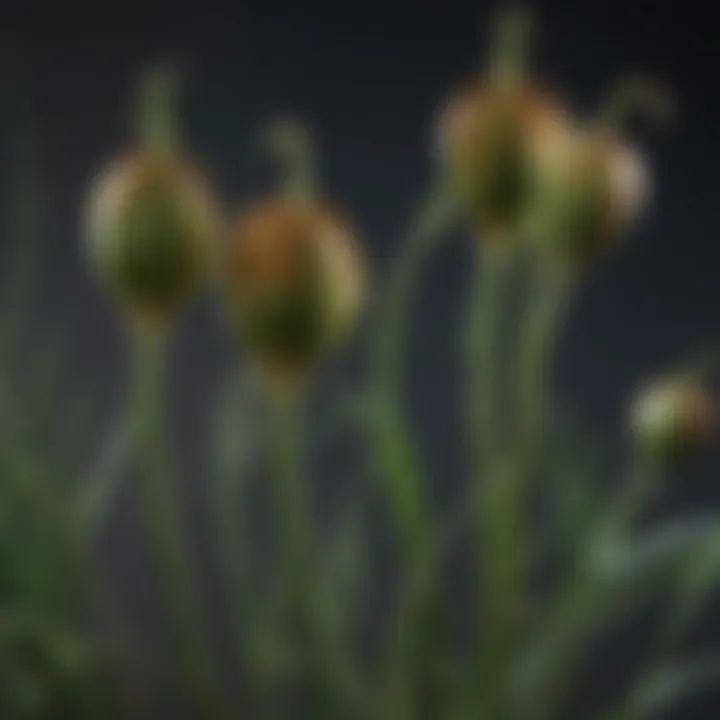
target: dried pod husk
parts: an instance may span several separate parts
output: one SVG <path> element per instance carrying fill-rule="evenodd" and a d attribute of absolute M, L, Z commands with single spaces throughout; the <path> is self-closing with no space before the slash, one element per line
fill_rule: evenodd
<path fill-rule="evenodd" d="M 535 186 L 533 207 L 528 216 L 528 232 L 549 255 L 562 264 L 576 269 L 588 265 L 614 246 L 634 225 L 648 202 L 650 187 L 647 164 L 637 151 L 614 134 L 576 131 L 572 133 L 554 136 L 553 141 L 537 146 Z"/>
<path fill-rule="evenodd" d="M 289 198 L 271 198 L 252 205 L 240 213 L 232 230 L 226 266 L 226 301 L 231 327 L 273 384 L 294 386 L 308 376 L 322 359 L 343 340 L 355 321 L 363 300 L 365 280 L 365 263 L 354 235 L 342 218 L 320 203 Z"/>
<path fill-rule="evenodd" d="M 638 390 L 630 409 L 630 427 L 634 439 L 641 450 L 659 459 L 673 459 L 687 457 L 708 446 L 717 433 L 717 408 L 711 390 L 703 380 L 693 375 L 669 375 L 659 378 Z"/>
<path fill-rule="evenodd" d="M 506 86 L 496 83 L 476 82 L 455 95 L 446 106 L 439 119 L 439 146 L 442 171 L 447 181 L 482 234 L 493 239 L 518 236 L 534 191 L 534 163 L 537 146 L 556 141 L 554 136 L 568 133 L 569 119 L 561 106 L 551 95 L 529 87 Z"/>
<path fill-rule="evenodd" d="M 178 155 L 148 151 L 139 151 L 127 155 L 105 169 L 92 184 L 88 206 L 88 250 L 96 271 L 120 305 L 122 311 L 133 323 L 153 326 L 166 324 L 194 292 L 207 271 L 218 227 L 218 215 L 211 190 L 205 177 L 195 166 Z"/>

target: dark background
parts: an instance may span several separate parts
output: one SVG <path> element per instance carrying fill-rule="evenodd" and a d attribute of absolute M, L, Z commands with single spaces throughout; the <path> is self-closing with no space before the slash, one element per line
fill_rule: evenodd
<path fill-rule="evenodd" d="M 43 215 L 49 248 L 40 312 L 43 327 L 63 327 L 71 334 L 74 374 L 93 388 L 108 413 L 120 402 L 122 359 L 121 338 L 82 263 L 79 247 L 79 207 L 88 181 L 127 138 L 125 108 L 135 76 L 148 61 L 177 58 L 188 73 L 186 116 L 188 143 L 214 172 L 225 199 L 236 201 L 265 182 L 267 171 L 254 148 L 258 129 L 267 118 L 290 114 L 306 121 L 320 139 L 327 190 L 355 213 L 378 274 L 392 255 L 397 232 L 431 176 L 429 156 L 430 125 L 439 101 L 480 62 L 494 4 L 441 0 L 400 3 L 251 2 L 166 4 L 104 3 L 87 6 L 6 2 L 0 11 L 0 37 L 9 84 L 32 109 L 43 168 L 46 205 Z M 720 260 L 717 169 L 720 164 L 720 104 L 717 99 L 718 40 L 712 8 L 699 0 L 680 2 L 570 1 L 537 3 L 540 30 L 536 55 L 539 74 L 570 94 L 579 112 L 591 112 L 607 86 L 627 71 L 641 71 L 667 82 L 678 98 L 679 122 L 670 133 L 639 127 L 636 137 L 652 158 L 657 186 L 653 209 L 627 247 L 592 273 L 581 291 L 561 347 L 557 378 L 560 393 L 604 434 L 618 435 L 624 400 L 639 379 L 676 361 L 703 340 L 720 340 Z M 419 430 L 433 439 L 426 451 L 438 493 L 459 468 L 451 329 L 463 289 L 469 248 L 458 243 L 439 255 L 429 271 L 412 354 L 413 402 Z M 177 373 L 183 378 L 176 404 L 181 431 L 187 439 L 186 475 L 191 489 L 202 482 L 199 435 L 217 377 L 228 364 L 226 341 L 210 310 L 198 307 L 181 333 Z M 670 494 L 675 512 L 720 505 L 717 473 L 711 469 L 684 479 Z M 121 572 L 133 577 L 138 562 L 125 532 L 109 532 Z M 691 717 L 716 718 L 720 704 L 707 697 Z M 4 91 L 0 107 L 15 98 Z"/>

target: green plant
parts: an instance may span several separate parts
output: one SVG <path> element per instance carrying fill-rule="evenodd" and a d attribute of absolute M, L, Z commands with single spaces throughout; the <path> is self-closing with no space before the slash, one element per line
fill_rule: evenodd
<path fill-rule="evenodd" d="M 573 695 L 593 640 L 655 596 L 671 600 L 632 682 L 595 715 L 600 720 L 639 720 L 666 712 L 680 697 L 720 677 L 720 657 L 677 661 L 680 643 L 701 615 L 720 576 L 720 521 L 713 517 L 646 527 L 645 520 L 670 469 L 709 445 L 717 418 L 706 365 L 676 370 L 678 382 L 653 384 L 634 407 L 626 461 L 617 464 L 556 404 L 552 390 L 553 356 L 578 283 L 632 226 L 646 199 L 643 166 L 618 124 L 631 104 L 660 97 L 645 84 L 623 84 L 594 124 L 574 122 L 561 100 L 539 94 L 525 62 L 529 24 L 505 17 L 488 73 L 449 103 L 438 128 L 441 166 L 377 289 L 365 372 L 348 395 L 337 391 L 317 410 L 313 383 L 356 319 L 365 279 L 344 223 L 321 207 L 310 138 L 293 124 L 275 127 L 269 137 L 286 162 L 283 191 L 245 216 L 225 245 L 216 237 L 214 198 L 202 195 L 199 226 L 195 196 L 184 195 L 172 172 L 152 176 L 163 190 L 158 196 L 141 183 L 107 216 L 103 234 L 92 220 L 99 196 L 90 199 L 94 268 L 119 304 L 123 329 L 128 331 L 129 378 L 126 405 L 87 477 L 48 452 L 36 421 L 55 418 L 60 401 L 48 394 L 43 412 L 28 402 L 26 387 L 42 388 L 36 376 L 9 370 L 7 347 L 16 347 L 17 312 L 28 307 L 29 297 L 7 299 L 2 327 L 0 537 L 0 701 L 34 702 L 55 687 L 61 703 L 19 717 L 106 717 L 104 683 L 93 674 L 98 644 L 79 621 L 78 611 L 97 601 L 97 577 L 88 559 L 126 465 L 131 465 L 137 504 L 169 626 L 165 652 L 153 658 L 170 676 L 192 717 L 498 720 L 504 718 L 555 720 L 572 712 Z M 212 501 L 211 527 L 232 655 L 227 674 L 219 669 L 208 604 L 197 579 L 192 546 L 178 498 L 176 457 L 166 423 L 172 329 L 193 289 L 217 280 L 234 350 L 231 370 L 218 386 L 217 417 L 209 426 L 206 490 Z M 467 479 L 457 508 L 438 513 L 407 406 L 407 355 L 414 306 L 428 262 L 458 228 L 472 232 L 474 261 L 460 336 Z M 314 506 L 318 429 L 335 442 L 344 431 L 363 444 L 359 483 L 335 471 L 348 493 L 328 524 Z M 170 162 L 181 150 L 167 83 L 143 83 L 140 137 L 146 152 Z M 446 566 L 461 546 L 471 558 L 461 612 L 448 591 Z M 384 588 L 372 535 L 390 529 L 392 588 Z M 140 662 L 132 664 L 150 695 L 166 689 Z M 21 660 L 28 654 L 43 671 L 30 691 Z M 189 249 L 205 251 L 239 249 L 201 262 Z M 460 639 L 451 630 L 455 613 L 465 628 Z M 54 482 L 61 466 L 68 486 Z M 273 537 L 256 541 L 268 526 Z"/>
<path fill-rule="evenodd" d="M 0 307 L 0 716 L 15 719 L 112 716 L 108 646 L 103 635 L 93 633 L 89 617 L 92 595 L 91 566 L 80 523 L 83 491 L 78 480 L 84 460 L 82 449 L 90 437 L 87 397 L 73 387 L 71 370 L 62 336 L 37 322 L 38 297 L 43 278 L 44 203 L 42 165 L 32 116 L 18 102 L 7 117 L 8 176 L 3 233 L 5 255 L 2 276 L 2 303 Z"/>

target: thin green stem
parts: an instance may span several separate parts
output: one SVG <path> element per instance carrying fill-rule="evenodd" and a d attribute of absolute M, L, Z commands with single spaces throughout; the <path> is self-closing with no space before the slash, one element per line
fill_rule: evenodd
<path fill-rule="evenodd" d="M 279 537 L 279 554 L 282 585 L 281 608 L 291 631 L 297 629 L 308 673 L 309 691 L 315 717 L 329 719 L 337 716 L 342 690 L 340 684 L 343 670 L 322 612 L 318 597 L 319 587 L 315 555 L 315 543 L 309 494 L 310 489 L 305 471 L 305 463 L 300 396 L 281 396 L 275 398 L 273 413 L 274 426 L 273 430 L 275 470 L 274 496 Z"/>
<path fill-rule="evenodd" d="M 469 465 L 473 493 L 477 493 L 487 464 L 497 457 L 502 442 L 505 416 L 500 373 L 500 353 L 499 348 L 502 325 L 503 295 L 512 259 L 511 254 L 486 252 L 483 257 L 474 276 L 472 295 L 468 307 L 467 320 L 464 333 L 465 345 L 467 393 L 466 410 L 467 414 Z"/>
<path fill-rule="evenodd" d="M 303 450 L 298 416 L 299 412 L 297 398 L 282 397 L 275 399 L 273 410 L 273 448 L 275 468 L 273 490 L 279 539 L 279 555 L 282 575 L 285 580 L 286 590 L 285 599 L 289 605 L 296 604 L 299 598 L 307 592 L 308 575 L 312 550 L 312 539 L 309 500 L 303 470 Z"/>
<path fill-rule="evenodd" d="M 480 556 L 484 614 L 480 642 L 479 689 L 481 693 L 480 704 L 489 717 L 498 717 L 502 715 L 505 692 L 506 669 L 511 657 L 519 613 L 521 609 L 518 588 L 522 583 L 522 550 L 520 543 L 522 539 L 516 521 L 516 511 L 520 475 L 516 466 L 509 461 L 499 461 L 493 465 L 486 465 L 487 470 L 483 483 L 482 505 L 480 509 L 482 526 Z"/>
<path fill-rule="evenodd" d="M 389 276 L 371 359 L 370 378 L 375 414 L 372 429 L 377 460 L 392 513 L 404 568 L 413 583 L 427 565 L 432 542 L 426 487 L 417 455 L 404 414 L 404 363 L 411 326 L 413 302 L 424 265 L 436 249 L 455 218 L 454 204 L 443 192 L 433 192 L 419 210 L 402 242 Z M 384 712 L 396 720 L 411 716 L 410 657 L 416 635 L 419 631 L 420 613 L 423 603 L 415 589 L 402 589 L 397 620 L 397 632 L 391 634 L 384 700 Z"/>
<path fill-rule="evenodd" d="M 633 111 L 642 113 L 666 126 L 674 119 L 674 107 L 672 98 L 668 90 L 650 79 L 637 76 L 628 76 L 613 86 L 601 105 L 594 124 L 597 130 L 610 133 L 620 132 L 623 123 Z"/>
<path fill-rule="evenodd" d="M 515 405 L 517 433 L 506 460 L 488 472 L 484 479 L 482 508 L 484 520 L 484 562 L 487 573 L 483 584 L 487 606 L 482 673 L 486 680 L 485 701 L 490 703 L 491 714 L 500 713 L 505 705 L 508 688 L 502 685 L 513 656 L 527 602 L 525 583 L 528 567 L 528 554 L 534 543 L 530 536 L 529 493 L 542 461 L 547 418 L 547 394 L 551 362 L 566 296 L 565 288 L 549 279 L 540 271 L 519 332 L 517 352 L 517 373 Z M 491 381 L 488 386 L 495 387 L 500 383 Z"/>
<path fill-rule="evenodd" d="M 182 514 L 177 504 L 165 434 L 164 402 L 165 398 L 167 337 L 153 337 L 138 338 L 134 347 L 131 403 L 135 446 L 139 468 L 136 486 L 142 520 L 167 609 L 171 635 L 179 653 L 184 678 L 202 717 L 222 717 L 215 685 L 211 646 L 193 575 L 193 570 L 181 520 Z"/>
<path fill-rule="evenodd" d="M 284 166 L 283 193 L 288 197 L 306 201 L 318 196 L 320 184 L 316 151 L 311 137 L 308 131 L 298 123 L 289 121 L 281 121 L 271 125 L 266 132 L 266 140 L 270 150 L 275 154 Z"/>
<path fill-rule="evenodd" d="M 550 385 L 552 366 L 559 332 L 562 327 L 569 295 L 567 285 L 560 279 L 541 271 L 537 273 L 535 290 L 531 295 L 520 334 L 518 352 L 518 393 L 517 397 L 520 455 L 525 466 L 532 469 L 538 464 L 546 438 L 546 424 L 548 420 L 548 392 Z"/>
<path fill-rule="evenodd" d="M 478 572 L 485 608 L 485 619 L 479 640 L 478 675 L 471 694 L 484 711 L 493 714 L 499 703 L 501 654 L 507 646 L 506 628 L 509 624 L 507 591 L 512 583 L 516 552 L 514 533 L 510 515 L 511 495 L 517 484 L 510 472 L 511 468 L 502 461 L 507 424 L 503 374 L 501 370 L 504 299 L 507 281 L 514 264 L 515 253 L 487 251 L 484 255 L 475 274 L 465 329 L 466 385 L 467 389 L 466 416 L 471 503 L 478 544 Z"/>
<path fill-rule="evenodd" d="M 424 485 L 419 464 L 404 416 L 403 403 L 404 363 L 411 325 L 413 301 L 424 265 L 439 245 L 455 216 L 454 206 L 448 197 L 435 191 L 424 203 L 401 244 L 400 250 L 390 271 L 382 312 L 379 316 L 370 369 L 371 392 L 375 403 L 376 421 L 373 426 L 378 459 L 392 511 L 395 517 L 396 530 L 405 557 L 415 558 L 423 549 L 423 539 L 428 523 Z"/>
<path fill-rule="evenodd" d="M 510 88 L 517 88 L 525 81 L 527 72 L 527 58 L 532 32 L 531 16 L 527 8 L 520 6 L 502 12 L 498 19 L 493 43 L 494 47 L 491 57 L 490 77 L 494 82 Z"/>
<path fill-rule="evenodd" d="M 77 518 L 77 523 L 83 545 L 88 548 L 92 547 L 102 527 L 121 484 L 122 474 L 129 459 L 131 444 L 130 430 L 129 406 L 123 413 L 121 418 L 104 439 L 100 453 L 94 464 L 81 483 L 74 510 Z"/>
<path fill-rule="evenodd" d="M 175 152 L 181 141 L 181 132 L 177 110 L 179 76 L 172 66 L 157 66 L 146 71 L 141 78 L 137 92 L 136 105 L 136 133 L 141 144 L 153 152 Z"/>
<path fill-rule="evenodd" d="M 534 679 L 535 685 L 525 690 L 532 698 L 532 707 L 540 720 L 556 718 L 566 698 L 578 653 L 583 642 L 602 620 L 607 617 L 607 611 L 616 595 L 614 586 L 601 569 L 605 560 L 602 553 L 615 553 L 630 536 L 643 512 L 653 498 L 658 487 L 657 469 L 653 464 L 638 460 L 632 465 L 618 494 L 601 515 L 596 527 L 589 532 L 585 553 L 580 554 L 581 564 L 559 592 L 548 619 L 543 625 L 542 638 L 535 646 Z"/>
<path fill-rule="evenodd" d="M 430 706 L 436 707 L 439 701 L 438 670 L 442 642 L 435 633 L 442 630 L 434 624 L 439 619 L 440 599 L 438 576 L 443 558 L 444 546 L 436 540 L 416 563 L 403 567 L 399 590 L 398 610 L 395 617 L 395 625 L 392 629 L 387 678 L 381 714 L 385 720 L 411 720 L 424 712 L 431 712 Z"/>
<path fill-rule="evenodd" d="M 234 635 L 233 642 L 236 670 L 242 670 L 247 679 L 259 666 L 255 636 L 262 631 L 257 605 L 251 595 L 252 591 L 249 580 L 250 561 L 243 500 L 246 491 L 252 446 L 251 408 L 247 400 L 245 372 L 242 368 L 232 376 L 221 394 L 223 412 L 214 428 L 214 458 L 216 462 L 213 487 L 213 510 L 217 560 L 224 587 L 229 599 L 229 610 Z"/>
<path fill-rule="evenodd" d="M 29 324 L 41 271 L 41 236 L 44 230 L 43 217 L 44 198 L 40 184 L 41 178 L 41 169 L 35 139 L 33 118 L 24 109 L 16 107 L 13 111 L 11 140 L 9 150 L 13 193 L 7 213 L 10 223 L 6 230 L 11 239 L 13 256 L 7 272 L 3 274 L 2 283 L 3 288 L 2 309 L 0 316 L 0 366 L 11 365 L 11 355 L 16 349 L 20 334 Z"/>
<path fill-rule="evenodd" d="M 545 405 L 548 367 L 563 303 L 564 289 L 552 283 L 540 282 L 531 298 L 531 307 L 521 328 L 518 350 L 518 380 L 506 389 L 517 389 L 516 402 L 505 396 L 506 380 L 502 372 L 504 289 L 510 272 L 516 265 L 517 254 L 488 255 L 477 277 L 476 310 L 469 313 L 468 335 L 468 387 L 472 490 L 477 508 L 480 574 L 485 610 L 480 646 L 479 677 L 480 704 L 491 718 L 503 712 L 506 700 L 504 678 L 512 659 L 519 626 L 526 603 L 524 584 L 528 546 L 527 489 L 542 452 L 546 409 Z M 517 409 L 518 434 L 510 435 L 511 409 Z"/>

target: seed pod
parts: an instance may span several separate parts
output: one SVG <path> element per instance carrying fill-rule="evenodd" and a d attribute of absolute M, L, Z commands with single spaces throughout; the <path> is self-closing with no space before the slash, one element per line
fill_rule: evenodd
<path fill-rule="evenodd" d="M 441 153 L 448 180 L 471 215 L 491 237 L 504 235 L 517 229 L 523 218 L 532 190 L 534 148 L 546 142 L 549 137 L 562 132 L 566 122 L 561 112 L 547 96 L 535 91 L 520 92 L 490 85 L 478 85 L 461 92 L 451 101 L 441 120 Z"/>
<path fill-rule="evenodd" d="M 203 178 L 194 167 L 176 155 L 141 151 L 130 155 L 108 167 L 95 181 L 91 190 L 88 210 L 89 250 L 96 270 L 125 311 L 141 322 L 163 322 L 175 313 L 196 287 L 206 268 L 210 248 L 216 229 L 216 216 L 210 191 Z"/>
<path fill-rule="evenodd" d="M 254 205 L 240 214 L 232 232 L 226 269 L 226 296 L 231 327 L 242 338 L 262 369 L 275 382 L 294 383 L 308 374 L 319 361 L 343 339 L 357 316 L 363 296 L 365 274 L 364 262 L 354 237 L 343 220 L 320 203 L 289 198 L 273 198 Z"/>
<path fill-rule="evenodd" d="M 528 230 L 549 253 L 561 263 L 575 268 L 585 265 L 610 248 L 633 227 L 648 203 L 651 192 L 651 178 L 646 159 L 625 140 L 621 132 L 622 119 L 632 111 L 640 110 L 667 125 L 673 118 L 672 104 L 665 89 L 643 78 L 628 77 L 613 87 L 596 119 L 589 128 L 556 135 L 549 142 L 536 146 L 535 171 L 535 198 L 528 222 Z"/>
<path fill-rule="evenodd" d="M 649 195 L 649 176 L 646 163 L 635 150 L 615 136 L 590 132 L 576 132 L 539 148 L 536 163 L 535 196 L 533 209 L 529 214 L 528 230 L 541 246 L 562 262 L 575 266 L 587 264 L 607 249 L 633 226 L 647 203 Z"/>
<path fill-rule="evenodd" d="M 630 409 L 630 425 L 634 439 L 643 450 L 662 459 L 686 456 L 706 446 L 713 438 L 717 429 L 717 408 L 709 389 L 703 381 L 692 375 L 676 375 L 661 377 L 638 391 Z"/>
<path fill-rule="evenodd" d="M 94 181 L 90 190 L 86 212 L 88 253 L 96 271 L 133 325 L 150 326 L 152 330 L 165 326 L 196 287 L 204 272 L 210 256 L 211 244 L 217 233 L 217 213 L 207 180 L 193 164 L 187 160 L 182 150 L 176 101 L 178 79 L 173 67 L 160 66 L 152 68 L 141 77 L 137 90 L 135 147 L 106 168 Z"/>
<path fill-rule="evenodd" d="M 441 169 L 449 185 L 455 192 L 468 213 L 483 232 L 493 238 L 515 235 L 519 231 L 532 191 L 534 148 L 547 142 L 558 133 L 563 133 L 569 121 L 563 109 L 552 96 L 527 83 L 523 68 L 527 29 L 524 19 L 506 15 L 499 29 L 498 49 L 492 59 L 491 74 L 480 78 L 453 96 L 441 112 L 438 125 L 438 138 Z"/>

